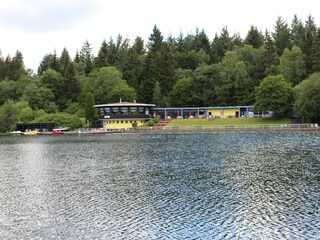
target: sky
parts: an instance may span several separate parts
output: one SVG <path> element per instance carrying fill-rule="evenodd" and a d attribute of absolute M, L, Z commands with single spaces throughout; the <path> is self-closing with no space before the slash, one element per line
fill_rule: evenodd
<path fill-rule="evenodd" d="M 195 33 L 196 29 L 204 30 L 211 42 L 215 35 L 220 33 L 223 27 L 226 27 L 231 35 L 239 33 L 243 39 L 252 25 L 256 27 L 264 33 L 266 29 L 273 31 L 276 20 L 280 16 L 290 25 L 295 14 L 305 23 L 309 14 L 313 17 L 318 27 L 320 23 L 320 0 L 218 0 L 163 0 L 159 1 L 151 0 L 118 0 L 114 1 L 108 0 L 0 0 L 0 49 L 3 58 L 9 55 L 13 57 L 18 49 L 24 57 L 25 67 L 37 71 L 38 66 L 45 55 L 56 51 L 59 57 L 64 47 L 65 47 L 73 59 L 76 51 L 81 49 L 85 41 L 89 42 L 93 49 L 93 53 L 96 57 L 103 40 L 109 41 L 111 37 L 115 40 L 119 34 L 128 38 L 133 42 L 138 35 L 147 42 L 154 26 L 158 27 L 165 39 L 169 36 L 178 37 L 181 33 L 185 35 Z"/>

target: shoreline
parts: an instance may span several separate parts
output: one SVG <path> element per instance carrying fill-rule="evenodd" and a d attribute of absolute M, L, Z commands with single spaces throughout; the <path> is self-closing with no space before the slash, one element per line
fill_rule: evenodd
<path fill-rule="evenodd" d="M 309 127 L 305 128 L 301 127 L 282 127 L 284 128 L 278 127 L 259 127 L 261 128 L 253 127 L 240 127 L 222 126 L 218 128 L 216 127 L 213 128 L 200 126 L 192 127 L 183 127 L 173 126 L 171 129 L 167 127 L 166 128 L 160 127 L 141 128 L 133 129 L 120 130 L 110 131 L 91 131 L 79 132 L 79 130 L 75 131 L 67 131 L 60 135 L 87 135 L 116 134 L 131 133 L 142 134 L 153 133 L 151 134 L 172 133 L 212 133 L 233 132 L 320 132 L 320 127 Z M 49 132 L 41 132 L 36 135 L 56 135 Z M 0 133 L 0 136 L 16 136 L 15 134 L 7 133 Z M 19 134 L 19 136 L 24 136 L 23 134 Z"/>

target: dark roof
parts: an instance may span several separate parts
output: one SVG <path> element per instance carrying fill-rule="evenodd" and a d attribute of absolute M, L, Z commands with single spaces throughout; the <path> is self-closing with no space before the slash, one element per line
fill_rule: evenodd
<path fill-rule="evenodd" d="M 121 106 L 128 107 L 132 106 L 135 107 L 155 107 L 155 104 L 138 103 L 134 102 L 115 102 L 117 103 L 103 104 L 94 105 L 94 107 L 123 107 Z"/>

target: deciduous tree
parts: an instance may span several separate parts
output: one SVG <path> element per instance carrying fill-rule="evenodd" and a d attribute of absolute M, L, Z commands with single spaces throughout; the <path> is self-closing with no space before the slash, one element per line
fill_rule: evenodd
<path fill-rule="evenodd" d="M 306 122 L 310 122 L 312 121 L 320 123 L 320 73 L 314 73 L 309 77 L 294 88 L 295 98 L 294 108 L 294 112 L 297 116 L 302 118 Z"/>
<path fill-rule="evenodd" d="M 275 76 L 269 76 L 262 80 L 261 84 L 256 89 L 256 100 L 254 106 L 254 110 L 257 112 L 262 112 L 271 111 L 277 114 L 282 114 L 287 112 L 292 106 L 292 88 L 289 82 L 281 75 Z"/>
<path fill-rule="evenodd" d="M 302 52 L 300 48 L 296 46 L 293 46 L 292 50 L 286 49 L 288 48 L 285 49 L 283 54 L 280 58 L 280 64 L 279 66 L 280 72 L 293 86 L 299 84 L 304 77 L 305 77 L 306 71 L 304 57 Z"/>

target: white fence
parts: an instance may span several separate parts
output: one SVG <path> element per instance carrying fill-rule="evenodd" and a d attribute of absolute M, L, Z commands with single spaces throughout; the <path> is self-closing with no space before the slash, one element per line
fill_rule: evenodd
<path fill-rule="evenodd" d="M 145 130 L 180 130 L 197 131 L 201 130 L 208 131 L 213 130 L 211 131 L 220 130 L 320 130 L 319 125 L 315 123 L 311 123 L 313 124 L 254 124 L 232 125 L 214 125 L 192 126 L 160 126 L 144 128 L 140 128 L 138 129 Z"/>

